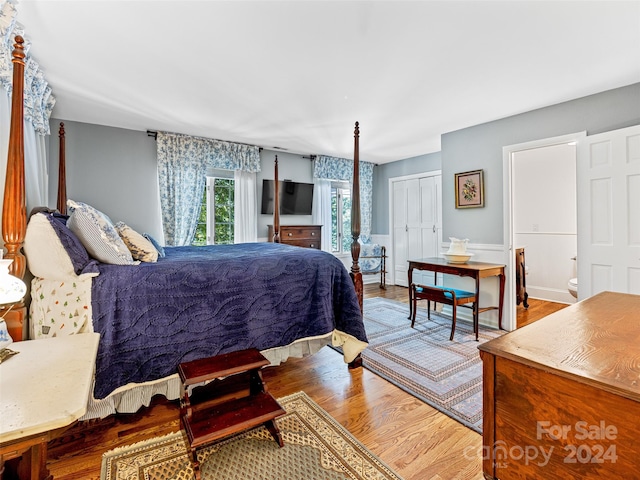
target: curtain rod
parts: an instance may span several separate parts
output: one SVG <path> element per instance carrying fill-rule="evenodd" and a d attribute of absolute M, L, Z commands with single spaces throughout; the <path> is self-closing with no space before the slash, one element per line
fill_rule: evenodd
<path fill-rule="evenodd" d="M 157 136 L 158 132 L 157 131 L 147 130 L 147 136 L 152 137 L 156 140 L 157 140 Z M 242 145 L 252 146 L 253 147 L 254 145 L 238 142 L 234 142 L 223 140 L 218 140 L 229 143 L 234 143 Z M 260 152 L 261 151 L 263 150 L 263 147 L 258 147 Z M 198 137 L 201 138 L 205 138 L 203 137 Z"/>

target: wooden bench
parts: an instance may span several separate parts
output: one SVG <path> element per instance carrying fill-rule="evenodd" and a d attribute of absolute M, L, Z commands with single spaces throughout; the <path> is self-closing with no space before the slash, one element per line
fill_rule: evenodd
<path fill-rule="evenodd" d="M 261 369 L 270 363 L 257 349 L 248 349 L 179 364 L 178 370 L 182 383 L 183 392 L 180 417 L 190 445 L 190 455 L 196 479 L 201 480 L 201 472 L 196 450 L 201 447 L 228 436 L 264 424 L 281 448 L 284 444 L 275 420 L 276 417 L 283 415 L 285 411 L 267 390 L 262 378 Z M 205 382 L 211 382 L 205 385 L 197 385 Z"/>
<path fill-rule="evenodd" d="M 427 300 L 427 315 L 430 320 L 430 302 L 446 304 L 452 306 L 452 328 L 450 338 L 453 341 L 456 323 L 456 310 L 457 306 L 461 306 L 475 310 L 477 307 L 477 301 L 476 294 L 472 292 L 440 286 L 432 285 L 425 285 L 412 283 L 411 285 L 413 302 L 411 327 L 413 328 L 415 324 L 417 305 L 417 300 Z"/>

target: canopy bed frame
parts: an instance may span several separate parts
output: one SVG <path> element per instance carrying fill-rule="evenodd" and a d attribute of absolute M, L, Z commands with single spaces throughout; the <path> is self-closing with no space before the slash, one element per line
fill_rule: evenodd
<path fill-rule="evenodd" d="M 27 219 L 25 187 L 23 113 L 23 94 L 25 57 L 22 37 L 16 36 L 13 54 L 13 90 L 10 134 L 2 220 L 2 234 L 6 251 L 6 258 L 13 258 L 10 273 L 20 278 L 25 277 L 27 261 L 22 251 L 27 228 Z M 356 121 L 354 133 L 354 161 L 352 207 L 352 235 L 353 241 L 351 246 L 352 264 L 348 275 L 353 283 L 361 321 L 363 304 L 363 290 L 362 275 L 359 264 L 360 246 L 359 242 L 360 230 L 359 142 L 359 125 Z M 66 212 L 65 136 L 64 124 L 60 123 L 60 148 L 57 202 L 57 209 L 61 214 Z M 27 338 L 26 309 L 24 301 L 5 316 L 11 336 L 17 341 Z M 273 222 L 274 230 L 273 243 L 280 243 L 280 228 L 279 209 L 274 207 L 274 217 Z M 277 206 L 279 201 L 278 182 L 278 166 L 276 157 L 274 168 L 275 201 Z M 98 407 L 89 418 L 102 417 L 119 410 L 106 411 Z M 349 361 L 349 368 L 362 366 L 359 352 L 353 361 Z M 152 394 L 160 393 L 170 397 L 165 390 L 157 389 Z M 178 387 L 177 395 L 181 394 Z"/>

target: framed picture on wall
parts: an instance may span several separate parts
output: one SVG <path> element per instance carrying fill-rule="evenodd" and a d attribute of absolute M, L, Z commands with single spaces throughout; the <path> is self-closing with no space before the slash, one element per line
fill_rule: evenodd
<path fill-rule="evenodd" d="M 484 191 L 483 170 L 476 170 L 474 171 L 465 172 L 455 174 L 455 194 L 456 208 L 465 208 L 484 207 Z"/>

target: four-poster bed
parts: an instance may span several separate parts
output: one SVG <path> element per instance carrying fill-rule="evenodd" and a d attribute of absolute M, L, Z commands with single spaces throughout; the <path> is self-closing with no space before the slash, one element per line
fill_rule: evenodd
<path fill-rule="evenodd" d="M 360 224 L 359 183 L 359 128 L 356 122 L 354 137 L 354 162 L 352 216 L 352 261 L 351 272 L 347 274 L 348 284 L 340 279 L 341 271 L 347 272 L 340 261 L 328 253 L 284 245 L 278 245 L 280 224 L 278 208 L 274 208 L 274 244 L 247 244 L 243 247 L 230 245 L 228 251 L 234 250 L 228 257 L 237 257 L 241 255 L 253 255 L 253 260 L 244 262 L 242 269 L 248 264 L 257 264 L 260 256 L 272 261 L 289 259 L 289 263 L 279 268 L 285 272 L 279 283 L 263 289 L 283 292 L 290 312 L 300 308 L 302 298 L 310 297 L 313 304 L 308 308 L 310 317 L 318 317 L 317 321 L 303 323 L 311 329 L 307 330 L 298 325 L 287 330 L 298 330 L 275 341 L 272 349 L 267 342 L 267 351 L 274 351 L 275 365 L 289 355 L 310 354 L 328 343 L 340 344 L 345 352 L 345 359 L 351 367 L 359 366 L 360 351 L 366 347 L 366 337 L 362 320 L 362 275 L 358 264 Z M 150 264 L 130 265 L 109 265 L 94 261 L 98 265 L 96 274 L 95 265 L 91 265 L 92 270 L 86 278 L 84 295 L 92 300 L 84 308 L 92 308 L 91 320 L 99 319 L 97 323 L 91 323 L 86 331 L 95 331 L 101 333 L 101 350 L 98 355 L 106 362 L 97 366 L 96 385 L 100 383 L 101 393 L 91 405 L 85 418 L 102 417 L 117 411 L 136 411 L 146 400 L 139 400 L 140 392 L 130 395 L 131 389 L 125 386 L 131 383 L 140 384 L 145 392 L 143 396 L 148 399 L 153 395 L 159 393 L 171 398 L 178 398 L 181 393 L 177 374 L 173 385 L 166 381 L 166 371 L 160 368 L 148 375 L 147 369 L 137 364 L 137 370 L 145 370 L 142 375 L 125 373 L 114 383 L 109 379 L 117 377 L 113 369 L 119 361 L 133 363 L 141 361 L 135 357 L 128 357 L 122 361 L 123 353 L 144 345 L 133 343 L 111 353 L 105 345 L 117 345 L 113 338 L 125 331 L 137 332 L 133 323 L 135 307 L 126 315 L 118 313 L 118 306 L 124 301 L 121 295 L 114 301 L 110 298 L 122 294 L 122 285 L 135 285 L 135 293 L 141 291 L 144 278 L 155 274 L 144 274 L 151 271 Z M 25 238 L 28 234 L 26 209 L 24 167 L 22 91 L 24 68 L 24 55 L 21 38 L 17 37 L 13 56 L 14 70 L 14 84 L 12 104 L 12 122 L 4 197 L 3 220 L 3 237 L 8 258 L 14 258 L 11 271 L 15 276 L 24 277 L 27 261 L 21 251 Z M 197 261 L 191 265 L 204 264 L 202 255 L 207 247 L 166 247 L 168 260 L 158 261 L 158 267 L 167 268 L 172 272 L 189 270 L 177 252 L 185 252 Z M 62 123 L 60 129 L 60 150 L 57 206 L 60 213 L 64 213 L 67 206 L 65 179 L 65 131 Z M 67 227 L 52 213 L 40 212 L 39 223 L 58 235 Z M 16 341 L 25 338 L 24 330 L 25 308 L 22 304 L 22 317 L 10 323 L 10 332 Z M 174 372 L 179 361 L 189 360 L 189 354 L 200 355 L 206 354 L 195 345 L 192 352 L 172 352 L 171 358 Z M 246 347 L 235 333 L 222 348 L 206 355 L 221 353 L 230 349 Z M 286 296 L 287 284 L 306 285 L 307 292 L 289 300 Z M 304 262 L 310 273 L 302 283 L 297 271 L 287 271 L 289 265 Z M 255 312 L 247 306 L 245 310 L 245 317 L 273 316 L 276 310 Z M 28 258 L 30 270 L 34 273 L 34 290 L 44 285 L 31 267 L 38 259 L 38 255 Z M 164 297 L 176 298 L 173 285 L 163 284 Z M 200 337 L 213 326 L 195 328 L 190 334 Z M 194 315 L 182 321 L 187 331 L 195 324 Z M 177 314 L 162 326 L 163 332 L 176 322 Z M 319 280 L 311 280 L 320 277 L 332 278 L 333 284 L 321 284 Z M 240 328 L 234 317 L 227 329 L 234 331 Z M 274 170 L 275 186 L 279 185 L 277 159 Z M 320 297 L 330 297 L 332 304 L 322 306 Z M 252 288 L 247 291 L 254 296 L 262 296 L 261 290 Z M 267 335 L 263 332 L 256 334 L 247 329 L 246 337 Z M 240 268 L 237 263 L 226 272 L 225 282 L 233 268 Z M 329 331 L 321 322 L 332 322 L 333 326 Z M 165 302 L 162 307 L 168 311 L 173 304 Z M 272 330 L 273 322 L 261 328 Z M 163 343 L 177 343 L 173 337 Z M 202 277 L 208 273 L 202 268 L 199 273 Z M 218 311 L 212 308 L 207 317 L 213 317 L 212 311 Z M 276 188 L 276 203 L 280 199 Z M 43 290 L 39 290 L 38 301 L 42 295 Z M 202 314 L 201 307 L 196 313 Z M 85 331 L 80 328 L 75 333 Z M 135 333 L 136 338 L 143 335 Z M 219 279 L 211 282 L 220 283 Z M 56 328 L 61 328 L 58 321 Z M 238 282 L 245 281 L 242 277 Z"/>

